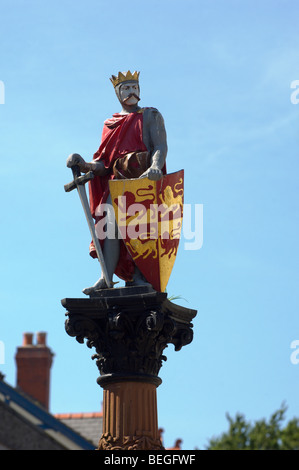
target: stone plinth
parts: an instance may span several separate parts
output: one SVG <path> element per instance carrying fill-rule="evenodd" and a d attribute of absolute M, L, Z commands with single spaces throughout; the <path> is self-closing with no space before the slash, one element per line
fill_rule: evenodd
<path fill-rule="evenodd" d="M 157 450 L 162 448 L 158 432 L 156 388 L 160 385 L 159 371 L 166 358 L 162 353 L 168 344 L 172 343 L 177 351 L 192 341 L 193 333 L 191 320 L 195 317 L 196 311 L 176 305 L 169 301 L 166 294 L 157 292 L 147 287 L 125 287 L 127 288 L 101 290 L 97 296 L 91 298 L 63 299 L 62 304 L 67 311 L 66 332 L 82 344 L 85 338 L 87 346 L 96 350 L 92 357 L 96 362 L 100 375 L 97 381 L 104 391 L 103 410 L 103 434 L 99 443 L 99 449 L 112 450 L 118 449 L 129 450 Z"/>

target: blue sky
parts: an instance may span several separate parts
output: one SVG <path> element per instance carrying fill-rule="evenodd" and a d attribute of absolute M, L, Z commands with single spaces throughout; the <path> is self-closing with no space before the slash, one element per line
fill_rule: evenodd
<path fill-rule="evenodd" d="M 157 107 L 164 117 L 168 136 L 168 172 L 185 169 L 185 203 L 203 205 L 203 245 L 200 250 L 186 251 L 183 239 L 167 289 L 169 294 L 181 296 L 179 304 L 198 310 L 194 325 L 194 342 L 177 353 L 170 345 L 165 352 L 168 358 L 160 372 L 163 383 L 158 389 L 159 425 L 164 428 L 165 446 L 171 446 L 177 438 L 183 438 L 183 449 L 204 448 L 209 438 L 227 429 L 226 413 L 244 413 L 248 421 L 268 417 L 285 401 L 288 406 L 287 418 L 298 416 L 299 365 L 291 362 L 291 341 L 299 340 L 298 301 L 298 228 L 299 214 L 298 191 L 298 105 L 291 103 L 291 83 L 299 78 L 298 1 L 196 0 L 106 1 L 102 0 L 68 1 L 0 0 L 0 79 L 5 86 L 5 103 L 0 105 L 1 205 L 1 316 L 0 339 L 5 345 L 5 362 L 0 368 L 9 383 L 15 385 L 14 353 L 25 331 L 48 331 L 48 345 L 55 353 L 51 379 L 51 412 L 97 411 L 101 408 L 102 390 L 96 383 L 98 372 L 91 358 L 92 351 L 68 337 L 64 330 L 64 311 L 59 302 L 64 297 L 82 297 L 81 290 L 99 277 L 99 266 L 87 253 L 90 237 L 77 194 L 65 194 L 63 187 L 72 177 L 64 162 L 70 153 L 77 152 L 89 161 L 99 145 L 103 121 L 120 108 L 108 77 L 120 70 L 140 70 L 141 105 Z"/>

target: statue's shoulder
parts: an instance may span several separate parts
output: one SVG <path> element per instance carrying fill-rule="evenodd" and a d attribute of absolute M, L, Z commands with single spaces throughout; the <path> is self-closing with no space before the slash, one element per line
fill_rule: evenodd
<path fill-rule="evenodd" d="M 149 124 L 154 122 L 158 123 L 162 123 L 164 122 L 162 114 L 161 114 L 157 108 L 151 107 L 145 107 L 147 108 L 143 108 L 143 115 L 144 123 L 146 124 L 148 123 Z"/>
<path fill-rule="evenodd" d="M 143 109 L 142 107 L 143 113 L 150 114 L 160 114 L 157 108 L 153 107 L 144 107 Z"/>

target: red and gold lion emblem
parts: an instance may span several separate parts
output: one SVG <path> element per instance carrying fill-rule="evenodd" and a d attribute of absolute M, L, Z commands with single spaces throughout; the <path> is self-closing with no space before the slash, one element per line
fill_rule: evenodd
<path fill-rule="evenodd" d="M 137 179 L 113 180 L 109 182 L 111 197 L 119 230 L 125 244 L 135 263 L 147 280 L 158 291 L 164 292 L 171 274 L 177 253 L 182 228 L 184 195 L 184 170 L 165 175 L 160 181 L 151 181 L 145 178 Z"/>

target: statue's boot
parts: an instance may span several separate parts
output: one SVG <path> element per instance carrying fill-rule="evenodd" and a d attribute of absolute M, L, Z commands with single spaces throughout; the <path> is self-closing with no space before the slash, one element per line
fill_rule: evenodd
<path fill-rule="evenodd" d="M 93 286 L 89 287 L 86 288 L 82 290 L 83 293 L 87 295 L 91 295 L 90 294 L 95 292 L 95 291 L 103 289 L 108 289 L 107 284 L 104 278 L 100 278 Z"/>
<path fill-rule="evenodd" d="M 151 288 L 151 285 L 142 274 L 136 265 L 132 281 L 127 281 L 126 283 L 126 287 L 135 286 L 150 286 Z"/>

